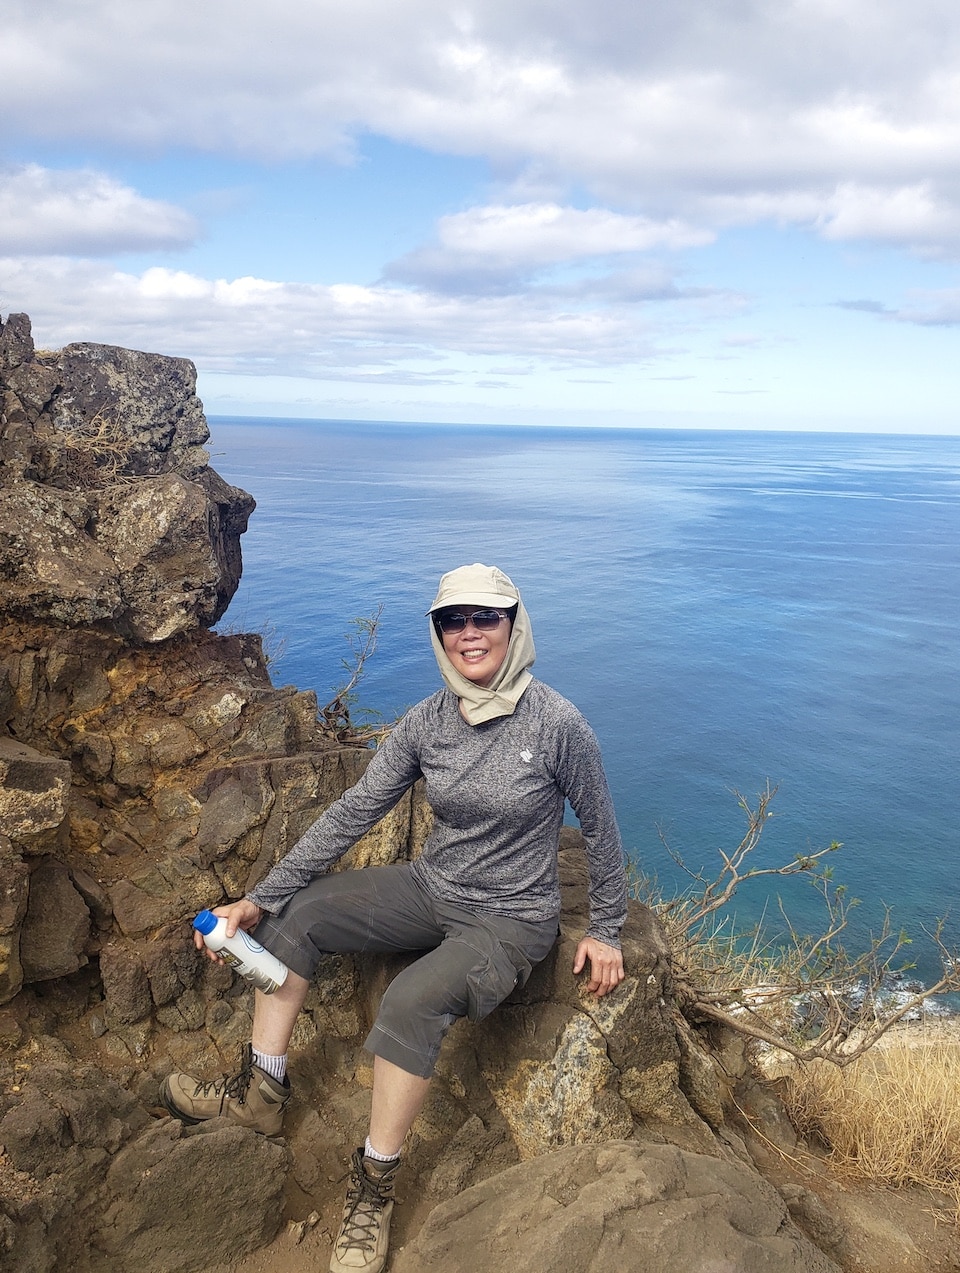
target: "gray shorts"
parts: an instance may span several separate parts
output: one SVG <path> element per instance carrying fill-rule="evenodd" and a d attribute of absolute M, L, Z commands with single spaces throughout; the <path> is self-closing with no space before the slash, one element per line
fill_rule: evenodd
<path fill-rule="evenodd" d="M 344 871 L 319 877 L 293 895 L 278 914 L 265 916 L 255 931 L 255 938 L 303 978 L 312 979 L 321 956 L 330 953 L 375 953 L 426 952 L 395 977 L 382 998 L 378 1015 L 364 1046 L 409 1073 L 431 1077 L 443 1038 L 455 1020 L 464 1017 L 477 1021 L 489 1014 L 517 986 L 525 983 L 533 967 L 550 952 L 558 932 L 558 919 L 529 923 L 435 900 L 417 880 L 408 864 Z"/>

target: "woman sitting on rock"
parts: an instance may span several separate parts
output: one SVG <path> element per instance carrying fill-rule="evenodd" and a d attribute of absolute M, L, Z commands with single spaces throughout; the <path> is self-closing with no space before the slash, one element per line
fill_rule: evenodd
<path fill-rule="evenodd" d="M 536 654 L 529 619 L 515 585 L 498 568 L 475 564 L 444 574 L 429 612 L 432 644 L 446 687 L 410 709 L 373 756 L 362 778 L 317 820 L 291 850 L 245 898 L 214 911 L 227 919 L 229 934 L 244 928 L 288 966 L 290 975 L 272 996 L 256 991 L 252 1041 L 239 1074 L 211 1083 L 177 1072 L 165 1081 L 163 1095 L 170 1112 L 188 1123 L 224 1116 L 266 1134 L 278 1134 L 290 1092 L 285 1053 L 320 956 L 333 952 L 426 952 L 392 979 L 365 1045 L 375 1056 L 371 1119 L 366 1146 L 356 1151 L 341 1225 L 330 1266 L 332 1273 L 380 1273 L 386 1261 L 394 1185 L 404 1139 L 421 1109 L 445 1034 L 458 1018 L 482 1019 L 526 979 L 555 943 L 560 907 L 557 854 L 565 800 L 569 800 L 581 823 L 590 869 L 590 925 L 577 948 L 573 972 L 589 967 L 588 989 L 600 997 L 615 988 L 625 975 L 618 941 L 626 910 L 625 878 L 619 833 L 595 735 L 575 706 L 529 674 Z M 422 774 L 435 819 L 421 857 L 412 863 L 328 873 L 333 864 L 388 811 Z"/>

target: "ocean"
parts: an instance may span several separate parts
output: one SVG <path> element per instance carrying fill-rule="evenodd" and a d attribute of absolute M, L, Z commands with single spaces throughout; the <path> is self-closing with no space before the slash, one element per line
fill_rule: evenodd
<path fill-rule="evenodd" d="M 251 492 L 259 504 L 243 541 L 244 579 L 219 629 L 265 631 L 275 683 L 315 689 L 322 705 L 343 681 L 353 620 L 383 607 L 378 647 L 359 688 L 360 705 L 392 718 L 440 685 L 423 618 L 441 572 L 475 560 L 498 565 L 515 579 L 531 615 L 538 652 L 535 674 L 579 705 L 600 738 L 627 853 L 668 894 L 689 885 L 688 870 L 713 878 L 746 829 L 736 792 L 752 800 L 768 783 L 778 788 L 754 862 L 768 868 L 839 840 L 844 847 L 830 858 L 835 880 L 857 899 L 845 943 L 855 950 L 879 930 L 889 907 L 894 927 L 907 929 L 920 977 L 937 975 L 934 947 L 924 934 L 945 916 L 947 940 L 960 947 L 960 437 L 488 427 L 212 418 L 211 463 L 227 480 Z M 781 904 L 798 931 L 820 931 L 824 917 L 808 880 L 774 878 L 744 883 L 735 902 L 737 923 L 779 922 Z"/>

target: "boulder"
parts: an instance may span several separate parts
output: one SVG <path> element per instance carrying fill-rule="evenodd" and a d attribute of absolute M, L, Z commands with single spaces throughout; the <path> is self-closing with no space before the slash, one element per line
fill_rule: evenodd
<path fill-rule="evenodd" d="M 394 1256 L 391 1273 L 430 1273 L 470 1267 L 471 1273 L 502 1273 L 503 1269 L 523 1268 L 526 1273 L 761 1273 L 839 1273 L 839 1267 L 794 1227 L 782 1197 L 749 1167 L 665 1145 L 616 1141 L 564 1149 L 505 1170 L 433 1209 L 417 1236 Z"/>
<path fill-rule="evenodd" d="M 103 947 L 100 953 L 100 972 L 103 986 L 106 1024 L 114 1026 L 132 1024 L 149 1016 L 153 1005 L 151 996 L 149 979 L 143 962 L 136 951 L 115 943 L 109 943 Z"/>
<path fill-rule="evenodd" d="M 283 1189 L 289 1165 L 288 1148 L 246 1129 L 217 1120 L 186 1134 L 181 1124 L 169 1118 L 129 1144 L 111 1163 L 105 1184 L 113 1199 L 93 1240 L 108 1256 L 110 1267 L 128 1273 L 188 1273 L 224 1262 L 231 1263 L 268 1242 L 277 1232 L 281 1218 Z"/>
<path fill-rule="evenodd" d="M 20 959 L 20 935 L 22 922 L 26 913 L 29 887 L 29 867 L 7 837 L 0 836 L 0 1004 L 8 1002 L 17 994 L 23 983 L 23 974 Z"/>
<path fill-rule="evenodd" d="M 72 1062 L 55 1039 L 40 1037 L 33 1041 L 30 1063 L 0 1060 L 0 1143 L 5 1149 L 0 1161 L 4 1181 L 0 1193 L 0 1231 L 6 1230 L 0 1248 L 0 1268 L 5 1273 L 50 1273 L 55 1269 L 89 1268 L 90 1235 L 100 1216 L 100 1189 L 113 1155 L 148 1124 L 149 1117 L 133 1096 L 99 1069 Z M 60 1060 L 39 1059 L 46 1054 L 65 1058 Z"/>
<path fill-rule="evenodd" d="M 0 1105 L 3 1187 L 0 1196 L 0 1269 L 7 1273 L 48 1273 L 57 1268 L 101 1273 L 188 1273 L 243 1255 L 273 1238 L 281 1219 L 283 1186 L 289 1166 L 289 1150 L 282 1144 L 219 1121 L 190 1131 L 173 1119 L 152 1120 L 140 1103 L 99 1068 L 66 1063 L 45 1062 L 6 1068 Z M 56 1051 L 55 1040 L 40 1040 L 40 1050 Z"/>
<path fill-rule="evenodd" d="M 94 514 L 90 499 L 33 482 L 21 482 L 0 490 L 0 574 L 5 586 L 4 608 L 7 612 L 40 618 L 67 626 L 92 625 L 118 617 L 123 608 L 117 566 L 92 538 L 88 529 Z"/>
<path fill-rule="evenodd" d="M 88 342 L 69 344 L 54 357 L 53 364 L 60 386 L 49 407 L 51 422 L 61 435 L 92 435 L 102 427 L 105 438 L 124 437 L 130 444 L 125 462 L 130 469 L 142 475 L 179 471 L 192 478 L 206 465 L 207 456 L 202 447 L 210 437 L 201 403 L 196 394 L 196 368 L 190 360 Z"/>
<path fill-rule="evenodd" d="M 32 876 L 29 858 L 63 847 L 71 774 L 69 764 L 7 737 L 0 737 L 0 1004 L 11 1001 L 26 981 L 44 980 L 74 971 L 87 961 L 83 950 L 90 932 L 89 911 L 65 871 L 53 858 L 43 860 Z M 34 891 L 31 887 L 33 877 L 38 882 Z"/>
<path fill-rule="evenodd" d="M 24 363 L 34 362 L 35 350 L 29 317 L 22 313 L 9 314 L 6 324 L 0 320 L 0 370 L 13 371 Z"/>
<path fill-rule="evenodd" d="M 712 1148 L 712 1133 L 681 1092 L 680 1077 L 683 1060 L 669 1003 L 669 958 L 665 937 L 653 913 L 633 903 L 621 937 L 627 976 L 615 993 L 599 999 L 584 990 L 585 975 L 575 978 L 572 969 L 576 947 L 588 923 L 587 870 L 579 831 L 564 829 L 560 862 L 563 906 L 560 939 L 551 954 L 534 972 L 526 986 L 514 992 L 502 1007 L 470 1033 L 480 1070 L 524 1160 L 562 1146 L 629 1136 L 636 1125 L 658 1128 L 696 1148 Z"/>

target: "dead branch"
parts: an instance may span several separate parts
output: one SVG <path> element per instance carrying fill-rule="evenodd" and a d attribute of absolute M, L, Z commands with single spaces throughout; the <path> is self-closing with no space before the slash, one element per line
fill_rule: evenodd
<path fill-rule="evenodd" d="M 871 1025 L 865 1027 L 863 1014 L 849 1018 L 839 1007 L 834 996 L 832 1019 L 810 1043 L 802 1044 L 774 1027 L 756 1010 L 746 1005 L 738 1012 L 725 1011 L 699 996 L 695 986 L 684 987 L 690 996 L 685 1005 L 685 1011 L 694 1018 L 707 1018 L 786 1053 L 799 1061 L 826 1060 L 842 1068 L 856 1060 L 876 1044 L 883 1035 L 911 1014 L 922 1010 L 927 999 L 960 990 L 960 975 L 946 974 L 932 986 L 913 995 L 898 1007 L 873 1020 Z"/>
<path fill-rule="evenodd" d="M 844 885 L 833 885 L 831 869 L 820 865 L 822 857 L 842 847 L 836 842 L 777 867 L 753 869 L 743 865 L 758 845 L 776 789 L 768 784 L 753 807 L 738 791 L 737 800 L 747 817 L 747 832 L 733 853 L 720 852 L 722 868 L 714 881 L 686 868 L 677 854 L 670 854 L 700 888 L 669 901 L 652 903 L 665 924 L 671 949 L 675 983 L 681 1010 L 692 1021 L 711 1020 L 803 1061 L 821 1059 L 846 1067 L 870 1048 L 897 1023 L 924 1009 L 929 998 L 960 990 L 960 961 L 943 941 L 943 921 L 928 935 L 938 948 L 943 974 L 936 984 L 912 994 L 902 1003 L 884 1002 L 883 987 L 887 978 L 906 970 L 895 963 L 910 940 L 903 931 L 894 932 L 889 911 L 867 950 L 851 958 L 840 942 L 857 899 L 848 897 Z M 786 932 L 777 946 L 761 935 L 761 925 L 746 935 L 733 932 L 724 916 L 717 924 L 717 916 L 743 882 L 763 876 L 790 876 L 804 873 L 820 896 L 826 916 L 823 930 L 813 938 L 801 935 L 787 917 L 782 901 L 777 901 Z"/>
<path fill-rule="evenodd" d="M 821 858 L 838 850 L 842 846 L 837 842 L 808 854 L 798 854 L 794 861 L 777 867 L 742 870 L 743 863 L 756 848 L 768 819 L 773 816 L 768 809 L 779 788 L 768 783 L 764 791 L 758 795 L 756 808 L 752 808 L 746 798 L 738 790 L 734 793 L 741 808 L 747 816 L 747 832 L 733 853 L 718 849 L 724 867 L 715 880 L 709 880 L 700 872 L 695 872 L 688 868 L 681 857 L 671 849 L 660 829 L 660 838 L 675 863 L 703 889 L 692 899 L 689 894 L 666 903 L 663 910 L 682 912 L 678 927 L 681 934 L 700 924 L 709 915 L 723 908 L 731 899 L 741 884 L 747 880 L 773 875 L 786 876 L 813 871 Z"/>

